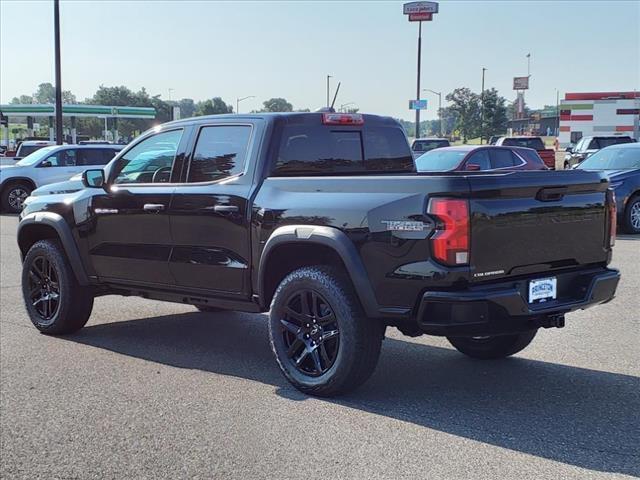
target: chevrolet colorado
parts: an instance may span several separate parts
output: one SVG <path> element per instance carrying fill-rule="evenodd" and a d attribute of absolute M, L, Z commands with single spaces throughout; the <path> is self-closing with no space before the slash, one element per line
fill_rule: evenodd
<path fill-rule="evenodd" d="M 31 197 L 26 200 L 16 235 L 23 260 L 22 287 L 26 308 L 35 327 L 46 334 L 67 334 L 82 328 L 89 318 L 95 297 L 108 294 L 128 295 L 191 304 L 205 312 L 225 309 L 252 312 L 269 312 L 269 341 L 282 373 L 298 390 L 322 396 L 341 394 L 362 384 L 375 369 L 386 327 L 392 325 L 407 335 L 443 335 L 460 351 L 475 358 L 502 358 L 527 347 L 540 327 L 563 327 L 565 313 L 612 300 L 620 276 L 617 270 L 608 268 L 615 236 L 615 202 L 603 173 L 584 171 L 473 172 L 417 173 L 405 135 L 397 121 L 380 116 L 326 112 L 211 116 L 170 122 L 143 134 L 105 167 L 83 172 L 84 189 L 74 193 Z"/>

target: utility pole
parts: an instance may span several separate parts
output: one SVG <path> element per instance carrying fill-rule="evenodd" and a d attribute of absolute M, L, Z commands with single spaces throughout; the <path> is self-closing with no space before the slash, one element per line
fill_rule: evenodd
<path fill-rule="evenodd" d="M 420 100 L 420 87 L 421 65 L 421 39 L 422 21 L 419 21 L 418 43 L 417 64 L 417 86 L 416 101 Z M 416 138 L 420 138 L 420 109 L 416 107 L 415 133 Z"/>
<path fill-rule="evenodd" d="M 555 136 L 559 136 L 560 115 L 559 106 L 559 91 L 560 90 L 556 89 L 556 115 L 557 119 L 556 124 L 556 129 Z"/>
<path fill-rule="evenodd" d="M 485 80 L 485 71 L 487 70 L 484 66 L 482 69 L 482 79 L 481 102 L 481 115 L 480 138 L 480 144 L 483 144 L 484 130 L 484 102 Z"/>
<path fill-rule="evenodd" d="M 251 96 L 247 96 L 239 98 L 236 99 L 236 114 L 239 114 L 239 106 L 240 102 L 250 98 L 255 98 L 255 96 L 249 95 Z"/>
<path fill-rule="evenodd" d="M 327 108 L 330 107 L 330 78 L 332 78 L 332 76 L 331 75 L 327 75 L 326 82 L 326 104 Z"/>
<path fill-rule="evenodd" d="M 61 71 L 60 35 L 59 12 L 59 0 L 54 0 L 54 31 L 55 65 L 55 105 L 56 141 L 58 145 L 63 145 L 63 123 L 62 100 Z"/>
<path fill-rule="evenodd" d="M 438 114 L 440 126 L 440 137 L 444 137 L 443 133 L 442 114 L 442 106 L 441 102 L 442 98 L 442 93 L 429 89 L 423 89 L 423 91 L 427 91 L 432 93 L 438 96 L 439 100 L 438 105 Z"/>
<path fill-rule="evenodd" d="M 174 89 L 172 88 L 168 88 L 168 100 L 170 103 L 171 99 L 171 94 Z"/>

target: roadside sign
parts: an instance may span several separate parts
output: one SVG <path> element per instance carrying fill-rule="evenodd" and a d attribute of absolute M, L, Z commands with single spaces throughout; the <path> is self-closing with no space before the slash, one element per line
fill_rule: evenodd
<path fill-rule="evenodd" d="M 409 100 L 409 109 L 412 110 L 426 110 L 427 108 L 427 100 L 425 99 L 421 99 L 417 100 Z"/>
<path fill-rule="evenodd" d="M 432 21 L 433 17 L 433 13 L 417 13 L 413 14 L 409 14 L 409 21 Z"/>
<path fill-rule="evenodd" d="M 422 1 L 417 1 L 415 2 L 405 3 L 403 6 L 403 13 L 406 15 L 416 14 L 431 13 L 431 14 L 438 13 L 438 2 Z"/>
<path fill-rule="evenodd" d="M 525 90 L 529 89 L 529 77 L 514 77 L 513 82 L 513 90 Z"/>

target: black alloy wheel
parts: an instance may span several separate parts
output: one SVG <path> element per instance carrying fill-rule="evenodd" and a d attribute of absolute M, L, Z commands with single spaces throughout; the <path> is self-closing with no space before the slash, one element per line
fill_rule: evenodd
<path fill-rule="evenodd" d="M 30 296 L 29 300 L 32 304 L 34 309 L 41 318 L 44 324 L 52 322 L 60 306 L 60 292 L 59 275 L 54 264 L 49 259 L 44 256 L 37 256 L 32 263 L 29 272 L 29 292 Z"/>
<path fill-rule="evenodd" d="M 292 366 L 305 375 L 316 377 L 323 375 L 332 367 L 337 357 L 340 344 L 340 332 L 336 316 L 329 303 L 316 291 L 309 289 L 302 289 L 294 292 L 288 299 L 280 322 L 284 343 L 287 349 L 287 357 Z"/>

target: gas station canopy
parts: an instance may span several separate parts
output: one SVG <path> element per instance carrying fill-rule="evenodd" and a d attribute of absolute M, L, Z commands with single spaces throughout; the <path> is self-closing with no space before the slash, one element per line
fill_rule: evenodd
<path fill-rule="evenodd" d="M 64 104 L 62 108 L 64 117 L 98 117 L 121 118 L 135 118 L 154 119 L 156 116 L 156 110 L 151 107 L 108 106 L 99 105 L 73 104 Z M 0 106 L 0 112 L 4 115 L 10 117 L 50 117 L 55 115 L 55 105 L 51 104 L 5 104 Z"/>

